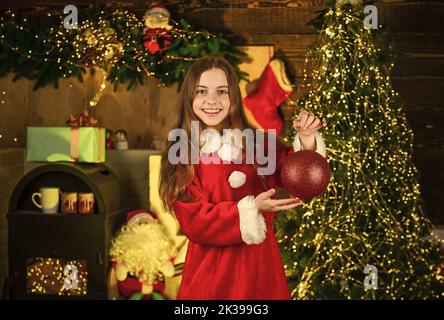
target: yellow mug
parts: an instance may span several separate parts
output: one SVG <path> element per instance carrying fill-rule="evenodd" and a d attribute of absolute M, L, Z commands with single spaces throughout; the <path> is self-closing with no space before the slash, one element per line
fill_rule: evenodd
<path fill-rule="evenodd" d="M 59 210 L 59 199 L 61 191 L 59 187 L 41 187 L 38 192 L 32 194 L 32 200 L 35 205 L 41 209 L 43 213 L 57 213 Z M 35 201 L 37 196 L 40 200 L 39 202 Z"/>

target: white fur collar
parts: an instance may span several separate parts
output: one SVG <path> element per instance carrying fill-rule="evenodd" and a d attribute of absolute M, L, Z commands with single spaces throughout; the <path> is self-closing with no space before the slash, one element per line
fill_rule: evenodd
<path fill-rule="evenodd" d="M 201 136 L 200 143 L 200 154 L 208 154 L 215 153 L 224 161 L 234 161 L 237 159 L 242 159 L 242 136 L 238 130 L 228 131 L 226 135 L 221 135 L 214 129 L 210 130 L 206 130 Z M 326 146 L 324 140 L 318 131 L 315 135 L 316 145 L 316 151 L 324 157 L 326 157 Z M 293 150 L 296 152 L 303 149 L 298 133 L 296 135 L 293 142 Z"/>
<path fill-rule="evenodd" d="M 242 159 L 242 137 L 234 131 L 229 130 L 224 132 L 224 134 L 219 134 L 214 128 L 209 130 L 205 130 L 201 136 L 200 141 L 201 149 L 200 154 L 204 154 L 217 153 L 220 159 L 224 161 L 233 161 Z"/>

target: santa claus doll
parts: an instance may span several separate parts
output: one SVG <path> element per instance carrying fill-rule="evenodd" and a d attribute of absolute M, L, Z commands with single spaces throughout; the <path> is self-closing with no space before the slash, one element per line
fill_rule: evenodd
<path fill-rule="evenodd" d="M 171 277 L 175 274 L 174 261 L 174 257 L 176 253 L 174 243 L 168 236 L 164 227 L 159 222 L 155 213 L 148 210 L 136 210 L 128 213 L 126 223 L 121 229 L 117 236 L 112 241 L 110 255 L 112 263 L 110 275 L 110 296 L 114 298 L 121 296 L 131 299 L 145 299 L 145 300 L 162 298 L 161 294 L 165 289 L 165 277 Z"/>
<path fill-rule="evenodd" d="M 169 25 L 170 13 L 165 7 L 158 3 L 152 3 L 147 10 L 144 15 L 144 23 L 145 27 L 143 30 L 143 40 L 145 48 L 152 54 L 164 51 L 171 43 L 171 38 L 170 31 L 173 27 Z"/>

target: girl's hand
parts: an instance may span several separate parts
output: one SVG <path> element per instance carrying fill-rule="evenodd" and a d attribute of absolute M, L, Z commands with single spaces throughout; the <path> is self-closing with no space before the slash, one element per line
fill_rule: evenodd
<path fill-rule="evenodd" d="M 298 198 L 278 199 L 270 199 L 275 193 L 275 189 L 273 188 L 256 196 L 254 201 L 255 201 L 256 206 L 260 212 L 265 212 L 274 211 L 272 212 L 282 211 L 294 208 L 303 204 L 302 200 Z"/>
<path fill-rule="evenodd" d="M 320 129 L 326 126 L 327 124 L 325 121 L 323 122 L 318 118 L 314 116 L 314 114 L 305 110 L 302 110 L 296 119 L 293 123 L 293 128 L 298 132 L 300 136 L 305 137 L 309 137 L 313 135 Z"/>

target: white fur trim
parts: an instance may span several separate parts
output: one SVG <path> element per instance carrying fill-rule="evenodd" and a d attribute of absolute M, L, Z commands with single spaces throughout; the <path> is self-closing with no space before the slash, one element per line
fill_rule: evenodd
<path fill-rule="evenodd" d="M 128 270 L 122 263 L 117 263 L 115 267 L 116 277 L 117 280 L 119 281 L 123 281 L 127 278 Z"/>
<path fill-rule="evenodd" d="M 319 132 L 316 132 L 315 135 L 316 145 L 316 149 L 315 151 L 324 157 L 326 157 L 326 146 L 324 141 L 322 137 Z M 303 150 L 301 143 L 300 138 L 298 133 L 296 133 L 293 143 L 293 148 L 295 152 L 302 150 Z"/>
<path fill-rule="evenodd" d="M 200 138 L 201 147 L 200 154 L 206 153 L 207 154 L 216 152 L 221 160 L 234 162 L 235 161 L 242 161 L 242 142 L 241 135 L 235 130 L 224 130 L 224 134 L 222 136 L 213 128 L 204 130 Z"/>
<path fill-rule="evenodd" d="M 264 217 L 258 210 L 254 201 L 254 196 L 250 195 L 241 199 L 237 204 L 239 212 L 240 230 L 243 241 L 247 244 L 258 244 L 264 241 L 266 237 L 266 226 Z"/>
<path fill-rule="evenodd" d="M 208 153 L 206 154 L 212 153 L 218 150 L 221 146 L 222 140 L 217 130 L 213 129 L 207 129 L 202 132 L 200 139 L 201 145 L 201 149 L 200 153 Z"/>
<path fill-rule="evenodd" d="M 242 149 L 236 146 L 229 144 L 223 144 L 217 152 L 218 156 L 224 161 L 233 161 L 237 160 L 240 161 L 241 159 L 242 153 Z"/>
<path fill-rule="evenodd" d="M 246 174 L 240 171 L 233 171 L 230 175 L 228 179 L 228 181 L 231 187 L 234 188 L 238 188 L 245 184 L 246 180 Z"/>
<path fill-rule="evenodd" d="M 237 146 L 242 146 L 242 131 L 239 129 L 224 129 L 221 137 L 222 143 L 229 144 L 233 144 Z"/>
<path fill-rule="evenodd" d="M 151 214 L 144 212 L 140 212 L 131 218 L 127 223 L 128 227 L 129 226 L 137 224 L 143 224 L 143 223 L 147 224 L 152 222 L 155 220 L 153 216 Z"/>

